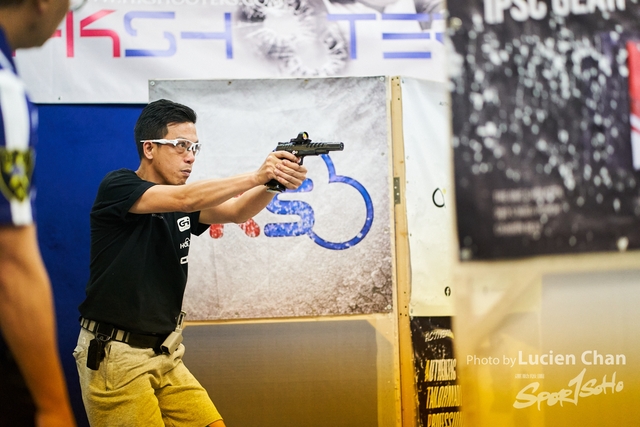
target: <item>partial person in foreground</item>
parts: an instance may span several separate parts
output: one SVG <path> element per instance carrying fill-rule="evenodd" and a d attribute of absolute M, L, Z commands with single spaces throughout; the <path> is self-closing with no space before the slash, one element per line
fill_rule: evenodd
<path fill-rule="evenodd" d="M 53 33 L 70 8 L 69 0 L 0 0 L 0 269 L 0 409 L 0 426 L 74 427 L 75 423 L 69 401 L 65 380 L 58 353 L 54 308 L 50 281 L 39 251 L 34 216 L 35 188 L 32 181 L 37 133 L 37 109 L 28 98 L 24 84 L 19 78 L 12 55 L 14 50 L 41 46 Z"/>
<path fill-rule="evenodd" d="M 184 315 L 181 309 L 187 278 L 188 258 L 191 235 L 201 235 L 211 224 L 244 222 L 265 208 L 274 196 L 264 185 L 274 178 L 288 189 L 297 189 L 306 178 L 306 169 L 294 154 L 284 151 L 273 151 L 256 171 L 221 179 L 210 179 L 187 184 L 197 153 L 207 144 L 199 142 L 196 130 L 196 113 L 189 107 L 167 100 L 158 100 L 145 106 L 133 131 L 141 163 L 137 170 L 121 169 L 108 173 L 101 183 L 90 215 L 91 233 L 91 253 L 90 274 L 84 302 L 80 305 L 81 329 L 75 353 L 85 407 L 92 426 L 145 426 L 224 427 L 223 420 L 207 393 L 182 362 L 184 351 L 181 332 Z"/>

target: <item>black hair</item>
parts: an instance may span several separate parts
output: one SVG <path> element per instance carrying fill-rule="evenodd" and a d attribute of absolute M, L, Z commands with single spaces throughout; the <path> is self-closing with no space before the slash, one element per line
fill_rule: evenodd
<path fill-rule="evenodd" d="M 196 123 L 197 116 L 194 110 L 184 105 L 165 99 L 161 99 L 153 102 L 144 107 L 136 123 L 134 130 L 134 137 L 140 159 L 143 157 L 143 144 L 141 141 L 152 139 L 161 139 L 165 137 L 168 132 L 168 125 L 175 123 Z"/>
<path fill-rule="evenodd" d="M 0 8 L 18 6 L 25 2 L 25 0 L 0 0 Z"/>

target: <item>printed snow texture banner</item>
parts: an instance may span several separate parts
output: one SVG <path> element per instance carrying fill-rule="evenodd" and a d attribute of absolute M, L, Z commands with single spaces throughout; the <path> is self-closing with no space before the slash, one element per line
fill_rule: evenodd
<path fill-rule="evenodd" d="M 638 49 L 640 38 L 640 7 L 637 2 L 617 0 L 579 2 L 566 0 L 511 2 L 470 0 L 449 3 L 454 47 L 452 81 L 452 110 L 457 219 L 460 254 L 462 260 L 507 258 L 546 254 L 628 250 L 640 248 L 640 145 L 637 102 L 640 97 L 640 57 Z"/>
<path fill-rule="evenodd" d="M 442 0 L 120 0 L 89 0 L 79 11 L 69 13 L 52 38 L 40 49 L 19 50 L 16 55 L 17 64 L 34 101 L 40 103 L 147 103 L 147 81 L 154 79 L 258 78 L 405 75 L 444 82 L 447 78 L 444 63 L 444 22 Z"/>
<path fill-rule="evenodd" d="M 204 235 L 190 239 L 189 276 L 184 304 L 189 320 L 339 315 L 392 312 L 392 284 L 391 171 L 388 99 L 388 79 L 383 77 L 322 79 L 210 80 L 199 81 L 183 80 L 152 81 L 150 99 L 167 98 L 191 106 L 199 115 L 196 125 L 203 148 L 195 164 L 190 180 L 225 177 L 256 170 L 278 142 L 287 142 L 305 130 L 313 142 L 344 142 L 344 150 L 332 152 L 327 155 L 305 157 L 304 163 L 308 169 L 308 179 L 298 191 L 279 194 L 265 210 L 244 224 L 213 225 Z"/>

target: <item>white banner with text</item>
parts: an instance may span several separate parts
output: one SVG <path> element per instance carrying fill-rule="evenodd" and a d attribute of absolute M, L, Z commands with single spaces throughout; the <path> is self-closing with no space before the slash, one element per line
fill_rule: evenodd
<path fill-rule="evenodd" d="M 42 48 L 18 51 L 15 56 L 19 71 L 30 89 L 33 101 L 39 103 L 146 103 L 148 99 L 148 81 L 155 79 L 216 79 L 402 75 L 441 81 L 446 79 L 443 6 L 440 0 L 255 0 L 90 0 L 78 11 L 69 13 L 52 37 Z"/>

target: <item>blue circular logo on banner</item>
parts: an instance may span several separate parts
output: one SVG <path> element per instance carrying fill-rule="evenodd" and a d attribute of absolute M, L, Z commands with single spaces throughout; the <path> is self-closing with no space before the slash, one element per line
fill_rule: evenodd
<path fill-rule="evenodd" d="M 374 212 L 372 200 L 365 187 L 360 183 L 352 178 L 336 174 L 334 165 L 328 154 L 320 155 L 327 167 L 329 175 L 329 183 L 343 183 L 354 187 L 363 198 L 366 208 L 366 217 L 363 226 L 355 236 L 346 242 L 332 242 L 324 239 L 316 234 L 313 230 L 315 220 L 313 208 L 307 203 L 300 201 L 290 201 L 280 200 L 277 195 L 267 207 L 270 212 L 282 215 L 298 215 L 301 221 L 285 223 L 270 223 L 265 225 L 264 230 L 266 236 L 271 237 L 297 236 L 306 234 L 318 245 L 331 250 L 342 250 L 354 246 L 364 239 L 370 230 L 374 219 Z M 309 178 L 296 190 L 286 192 L 293 193 L 310 192 L 313 188 L 313 182 Z"/>

